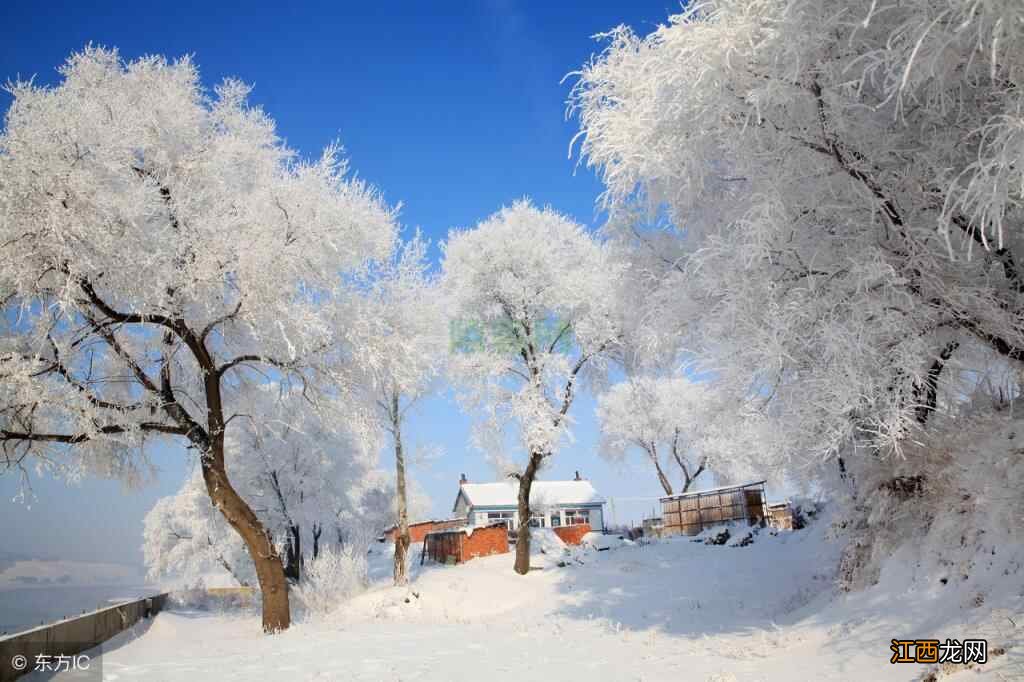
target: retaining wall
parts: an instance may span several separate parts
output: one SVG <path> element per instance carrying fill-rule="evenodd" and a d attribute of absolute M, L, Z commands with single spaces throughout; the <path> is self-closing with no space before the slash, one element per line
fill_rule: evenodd
<path fill-rule="evenodd" d="M 29 671 L 17 671 L 12 666 L 12 658 L 23 655 L 31 671 L 38 655 L 56 656 L 61 655 L 69 656 L 77 654 L 99 645 L 143 619 L 153 616 L 163 608 L 167 598 L 167 593 L 121 604 L 12 635 L 0 638 L 0 682 L 11 682 Z"/>

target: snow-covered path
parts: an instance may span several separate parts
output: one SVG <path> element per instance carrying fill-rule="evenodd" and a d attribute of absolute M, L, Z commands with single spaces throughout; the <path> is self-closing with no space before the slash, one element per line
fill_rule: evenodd
<path fill-rule="evenodd" d="M 991 645 L 1018 644 L 983 668 L 960 673 L 953 679 L 1024 679 L 1010 667 L 1020 664 L 1020 645 L 1006 615 L 1021 612 L 1020 602 L 995 610 L 965 610 L 954 600 L 922 600 L 922 595 L 877 588 L 853 595 L 835 596 L 831 578 L 815 567 L 835 567 L 835 548 L 822 541 L 821 532 L 811 530 L 774 537 L 763 536 L 749 548 L 709 547 L 681 539 L 582 554 L 562 568 L 550 552 L 537 558 L 547 566 L 523 578 L 512 573 L 510 555 L 487 558 L 454 567 L 430 567 L 419 573 L 411 589 L 376 587 L 343 607 L 329 622 L 300 623 L 278 637 L 261 636 L 257 617 L 180 612 L 162 613 L 143 635 L 113 643 L 103 657 L 104 679 L 125 680 L 546 680 L 918 680 L 927 666 L 889 664 L 891 638 L 988 636 Z"/>

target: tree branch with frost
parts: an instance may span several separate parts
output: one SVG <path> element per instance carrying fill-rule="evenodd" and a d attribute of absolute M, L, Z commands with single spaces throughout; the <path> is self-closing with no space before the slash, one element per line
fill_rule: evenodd
<path fill-rule="evenodd" d="M 59 458 L 73 468 L 128 474 L 150 436 L 170 436 L 199 453 L 200 490 L 254 563 L 264 601 L 263 624 L 269 633 L 290 625 L 287 589 L 272 536 L 229 479 L 224 450 L 231 415 L 246 414 L 260 383 L 245 376 L 224 377 L 231 368 L 258 361 L 294 373 L 291 358 L 300 358 L 305 403 L 283 419 L 302 420 L 309 411 L 329 412 L 325 405 L 347 388 L 347 359 L 354 355 L 337 316 L 355 296 L 346 283 L 374 261 L 390 257 L 396 236 L 395 214 L 372 187 L 350 178 L 334 144 L 316 160 L 302 160 L 277 137 L 272 119 L 247 103 L 249 87 L 231 79 L 206 92 L 192 61 L 147 57 L 128 64 L 113 50 L 91 48 L 70 57 L 53 87 L 21 82 L 9 86 L 13 98 L 0 139 L 0 203 L 8 208 L 0 219 L 0 288 L 5 313 L 0 343 L 4 380 L 0 389 L 0 429 L 7 454 Z M 230 323 L 233 334 L 213 333 Z"/>
<path fill-rule="evenodd" d="M 610 304 L 622 268 L 610 261 L 606 249 L 579 226 L 551 209 L 539 210 L 524 200 L 503 209 L 468 231 L 452 231 L 444 247 L 442 284 L 456 320 L 463 320 L 462 326 L 453 329 L 451 374 L 471 398 L 464 401 L 480 407 L 487 422 L 515 424 L 526 460 L 522 469 L 502 472 L 518 481 L 519 530 L 516 553 L 516 571 L 523 574 L 528 570 L 530 489 L 544 461 L 553 456 L 566 432 L 566 419 L 584 374 L 599 374 L 604 360 L 621 336 Z"/>

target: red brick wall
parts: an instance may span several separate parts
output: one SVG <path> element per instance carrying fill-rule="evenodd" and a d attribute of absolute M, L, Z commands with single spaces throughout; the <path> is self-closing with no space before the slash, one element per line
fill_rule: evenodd
<path fill-rule="evenodd" d="M 579 545 L 585 535 L 591 531 L 590 524 L 585 524 L 557 527 L 553 529 L 556 534 L 563 542 L 569 545 Z"/>
<path fill-rule="evenodd" d="M 474 558 L 496 554 L 509 553 L 507 528 L 503 525 L 484 528 L 477 528 L 473 530 L 471 535 L 464 536 L 462 543 L 462 549 L 460 561 L 468 561 Z"/>
<path fill-rule="evenodd" d="M 466 519 L 453 519 L 441 521 L 429 521 L 416 523 L 409 526 L 411 543 L 421 543 L 427 533 L 456 528 L 461 527 L 466 525 Z M 383 533 L 388 541 L 394 542 L 397 535 L 397 527 L 392 527 Z"/>
<path fill-rule="evenodd" d="M 456 563 L 463 563 L 479 557 L 509 552 L 507 529 L 504 525 L 482 528 L 475 528 L 470 536 L 462 531 L 441 531 L 428 536 L 426 540 L 426 553 L 431 559 L 444 564 L 448 557 L 454 557 Z"/>

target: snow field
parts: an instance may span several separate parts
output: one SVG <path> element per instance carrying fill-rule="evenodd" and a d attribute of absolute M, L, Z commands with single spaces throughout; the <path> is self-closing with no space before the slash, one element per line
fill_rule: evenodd
<path fill-rule="evenodd" d="M 886 575 L 876 588 L 843 596 L 835 592 L 832 572 L 839 548 L 825 539 L 825 521 L 806 530 L 772 536 L 763 531 L 749 547 L 707 546 L 680 537 L 641 545 L 593 535 L 610 549 L 560 547 L 548 538 L 540 538 L 531 564 L 544 567 L 524 577 L 513 574 L 511 554 L 482 558 L 460 566 L 418 565 L 419 553 L 412 552 L 413 584 L 397 589 L 382 578 L 324 619 L 304 618 L 281 636 L 263 637 L 256 614 L 216 614 L 180 611 L 161 614 L 148 629 L 110 643 L 102 659 L 107 680 L 476 680 L 594 679 L 599 680 L 918 680 L 926 666 L 889 664 L 891 638 L 988 636 L 991 647 L 1003 646 L 1009 651 L 982 668 L 959 673 L 954 679 L 1013 679 L 1020 639 L 1007 617 L 1023 611 L 1019 597 L 996 608 L 964 609 L 956 598 L 928 597 L 907 589 L 906 572 Z M 371 576 L 382 574 L 373 567 L 389 559 L 386 545 L 371 553 Z"/>

